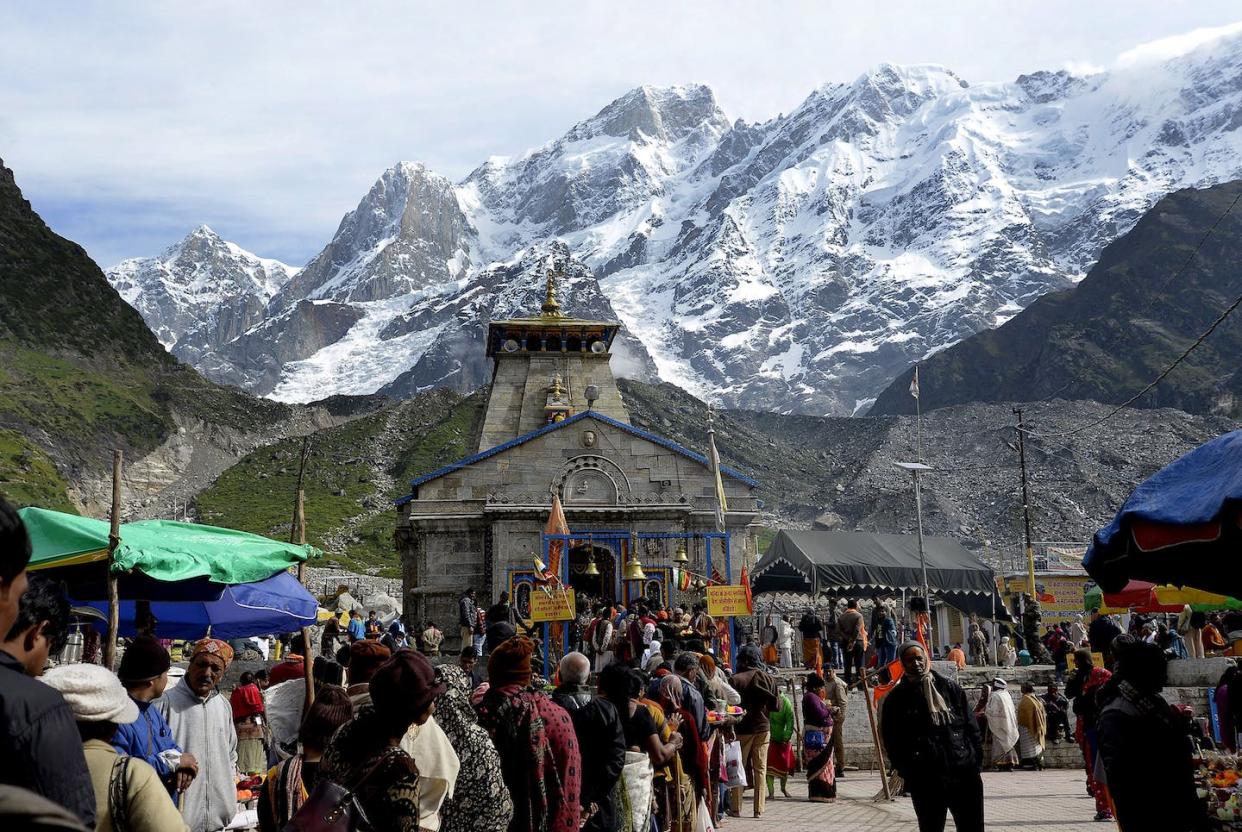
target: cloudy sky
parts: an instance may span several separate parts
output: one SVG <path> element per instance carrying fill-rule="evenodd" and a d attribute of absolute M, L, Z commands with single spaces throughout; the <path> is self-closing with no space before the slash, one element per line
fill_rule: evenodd
<path fill-rule="evenodd" d="M 512 155 L 555 138 L 637 84 L 708 83 L 730 116 L 759 121 L 793 109 L 814 87 L 851 80 L 879 62 L 943 64 L 971 82 L 1004 81 L 1031 70 L 1107 68 L 1135 46 L 1242 19 L 1242 8 L 1234 1 L 1047 0 L 1022 4 L 992 0 L 849 2 L 536 2 L 390 2 L 28 3 L 0 2 L 0 155 L 40 214 L 60 233 L 83 244 L 101 264 L 157 252 L 203 221 L 252 251 L 300 265 L 317 252 L 383 169 L 399 160 L 418 160 L 454 179 L 461 178 L 489 155 Z"/>

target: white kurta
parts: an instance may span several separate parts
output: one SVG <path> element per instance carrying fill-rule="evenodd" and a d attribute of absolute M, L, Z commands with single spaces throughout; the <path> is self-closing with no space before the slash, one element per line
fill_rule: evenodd
<path fill-rule="evenodd" d="M 183 819 L 192 832 L 216 832 L 229 824 L 237 813 L 235 774 L 237 759 L 237 740 L 229 701 L 215 691 L 205 699 L 196 695 L 183 680 L 154 702 L 166 720 L 179 747 L 196 757 L 199 771 L 183 798 Z"/>
<path fill-rule="evenodd" d="M 993 738 L 992 751 L 993 759 L 1000 759 L 1013 749 L 1019 738 L 1019 734 L 1015 706 L 1008 692 L 1003 690 L 993 690 L 985 710 L 989 729 Z"/>

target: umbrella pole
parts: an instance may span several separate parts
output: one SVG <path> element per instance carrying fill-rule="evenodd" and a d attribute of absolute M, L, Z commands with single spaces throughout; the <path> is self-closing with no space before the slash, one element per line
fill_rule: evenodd
<path fill-rule="evenodd" d="M 309 627 L 302 627 L 300 631 L 303 641 L 304 676 L 306 688 L 303 713 L 307 713 L 314 700 L 313 649 L 311 632 Z M 305 545 L 305 531 L 304 492 L 299 488 L 295 510 L 294 527 L 291 531 L 291 543 L 296 536 L 296 542 Z M 304 562 L 299 564 L 298 573 L 299 582 L 304 585 Z M 305 461 L 305 444 L 303 459 Z"/>
<path fill-rule="evenodd" d="M 119 621 L 119 604 L 118 579 L 112 568 L 115 556 L 115 551 L 121 541 L 119 532 L 121 508 L 121 477 L 123 454 L 122 450 L 116 449 L 113 453 L 113 473 L 112 502 L 106 580 L 108 600 L 108 623 L 107 640 L 105 645 L 104 664 L 110 670 L 115 669 Z"/>

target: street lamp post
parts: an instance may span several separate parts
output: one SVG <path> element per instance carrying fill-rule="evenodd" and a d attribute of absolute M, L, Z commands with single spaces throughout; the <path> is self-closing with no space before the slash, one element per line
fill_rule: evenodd
<path fill-rule="evenodd" d="M 923 538 L 923 528 L 921 498 L 921 486 L 920 475 L 935 469 L 921 462 L 896 462 L 895 466 L 912 474 L 916 505 L 917 541 L 921 572 L 923 597 L 927 605 L 929 620 L 929 628 L 928 637 L 932 640 L 932 610 L 930 598 Z"/>

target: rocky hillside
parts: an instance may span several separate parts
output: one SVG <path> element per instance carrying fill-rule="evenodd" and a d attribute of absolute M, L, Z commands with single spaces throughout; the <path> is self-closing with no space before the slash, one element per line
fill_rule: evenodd
<path fill-rule="evenodd" d="M 758 478 L 767 527 L 805 527 L 815 523 L 831 528 L 913 533 L 914 515 L 910 480 L 892 462 L 917 459 L 915 419 L 908 417 L 828 417 L 790 416 L 750 411 L 719 411 L 716 416 L 718 445 L 725 462 Z M 309 539 L 326 549 L 329 562 L 391 578 L 400 574 L 391 539 L 396 515 L 389 500 L 407 493 L 408 479 L 472 453 L 484 400 L 481 393 L 466 398 L 443 390 L 417 394 L 348 425 L 314 434 L 307 474 Z M 1193 446 L 1233 427 L 1226 420 L 1167 410 L 1130 411 L 1110 422 L 1107 437 L 1079 438 L 1064 445 L 1033 438 L 1028 444 L 1035 535 L 1042 540 L 1084 541 L 1107 520 L 1139 481 Z M 954 536 L 975 548 L 1016 543 L 1021 535 L 1018 473 L 1011 411 L 1004 405 L 970 405 L 939 410 L 923 419 L 923 440 L 927 462 L 938 469 L 925 480 L 925 518 L 927 533 Z M 301 441 L 292 439 L 256 449 L 197 497 L 197 511 L 203 520 L 268 534 L 287 534 Z M 706 449 L 706 405 L 672 385 L 621 381 L 622 391 L 633 422 L 693 448 Z M 1052 429 L 1076 424 L 1105 412 L 1097 403 L 1057 401 L 1035 415 Z"/>
<path fill-rule="evenodd" d="M 1204 332 L 1242 293 L 1242 272 L 1236 252 L 1242 236 L 1242 211 L 1234 207 L 1242 193 L 1242 181 L 1200 190 L 1183 190 L 1162 199 L 1131 231 L 1107 247 L 1085 279 L 1073 289 L 1044 296 L 1000 328 L 980 333 L 925 360 L 920 367 L 921 405 L 926 410 L 976 401 L 998 402 L 1033 401 L 1051 397 L 1119 403 L 1139 392 Z M 1242 315 L 1232 315 L 1173 373 L 1135 403 L 1139 407 L 1236 414 L 1242 411 L 1242 376 L 1236 360 L 1242 348 Z M 871 410 L 875 414 L 914 413 L 909 371 L 887 388 Z"/>
<path fill-rule="evenodd" d="M 169 354 L 135 309 L 124 301 L 81 247 L 51 231 L 23 197 L 12 172 L 0 162 L 0 492 L 13 502 L 104 515 L 109 505 L 112 449 L 122 449 L 126 456 L 124 484 L 127 514 L 169 516 L 172 502 L 186 500 L 253 446 L 290 433 L 306 433 L 353 417 L 360 403 L 342 400 L 311 408 L 285 406 L 211 383 Z"/>
<path fill-rule="evenodd" d="M 319 254 L 268 303 L 265 320 L 223 345 L 201 344 L 194 364 L 211 377 L 289 401 L 307 401 L 328 392 L 371 393 L 387 386 L 407 393 L 443 383 L 465 392 L 478 383 L 478 367 L 445 359 L 444 339 L 478 326 L 495 278 L 537 285 L 542 277 L 520 267 L 561 242 L 642 347 L 663 379 L 729 407 L 821 414 L 858 413 L 911 363 L 1012 317 L 1039 296 L 1074 285 L 1096 261 L 1105 245 L 1130 229 L 1146 210 L 1171 191 L 1233 180 L 1242 175 L 1242 36 L 1215 40 L 1185 54 L 1125 63 L 1099 73 L 1037 72 L 1006 83 L 973 83 L 942 67 L 883 65 L 852 81 L 815 89 L 793 112 L 756 124 L 730 120 L 706 86 L 634 89 L 548 143 L 513 158 L 491 158 L 457 184 L 416 163 L 400 163 L 384 173 Z M 417 318 L 416 333 L 399 322 Z"/>

